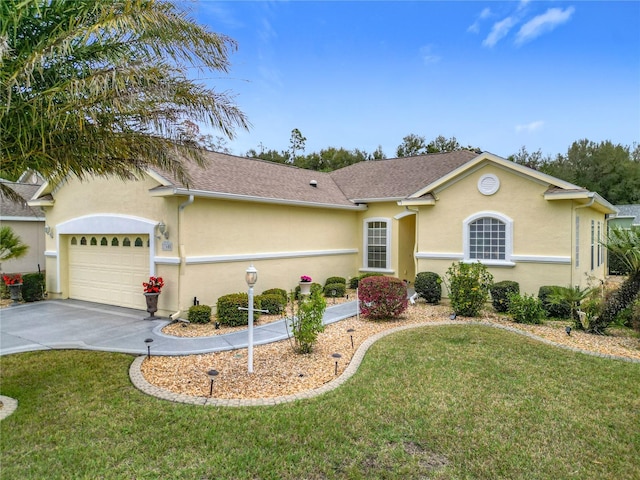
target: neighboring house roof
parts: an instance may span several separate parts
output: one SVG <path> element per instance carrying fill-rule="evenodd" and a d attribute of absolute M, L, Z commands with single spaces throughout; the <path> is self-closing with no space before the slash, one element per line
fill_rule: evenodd
<path fill-rule="evenodd" d="M 617 213 L 616 218 L 633 218 L 632 225 L 640 225 L 640 204 L 630 204 L 626 205 L 615 205 L 618 210 L 618 215 Z"/>
<path fill-rule="evenodd" d="M 0 208 L 0 219 L 6 220 L 43 221 L 45 216 L 41 208 L 28 206 L 26 202 L 31 199 L 40 187 L 40 185 L 3 181 L 1 182 L 6 185 L 24 199 L 24 203 L 11 201 L 5 198 L 2 199 L 2 204 Z"/>

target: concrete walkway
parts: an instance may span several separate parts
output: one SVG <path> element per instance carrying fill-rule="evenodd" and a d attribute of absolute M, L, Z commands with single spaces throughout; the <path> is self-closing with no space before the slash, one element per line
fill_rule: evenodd
<path fill-rule="evenodd" d="M 180 338 L 162 334 L 161 330 L 170 320 L 145 320 L 147 313 L 143 311 L 72 300 L 47 300 L 0 309 L 0 355 L 47 349 L 84 349 L 136 354 L 147 354 L 147 344 L 144 339 L 153 339 L 150 345 L 152 355 L 188 355 L 246 348 L 248 344 L 248 330 L 243 330 L 217 336 L 193 338 Z M 257 324 L 254 328 L 254 345 L 265 344 L 288 338 L 287 324 L 284 319 L 261 326 Z M 327 307 L 323 323 L 328 324 L 356 315 L 356 301 Z"/>

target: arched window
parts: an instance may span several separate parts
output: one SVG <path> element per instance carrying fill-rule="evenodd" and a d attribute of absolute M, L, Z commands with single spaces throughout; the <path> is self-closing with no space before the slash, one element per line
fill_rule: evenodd
<path fill-rule="evenodd" d="M 73 245 L 77 245 L 77 239 L 75 236 L 71 238 L 70 244 Z"/>
<path fill-rule="evenodd" d="M 91 237 L 90 244 L 91 246 L 95 246 L 97 245 L 97 241 L 96 237 Z"/>
<path fill-rule="evenodd" d="M 82 237 L 80 241 L 80 245 L 85 245 L 86 247 L 87 243 L 86 237 Z"/>
<path fill-rule="evenodd" d="M 131 245 L 130 239 L 128 237 L 124 237 L 122 245 L 125 247 L 130 247 Z"/>
<path fill-rule="evenodd" d="M 135 247 L 143 247 L 143 242 L 141 238 L 139 237 L 138 236 L 135 240 L 135 244 L 134 242 Z"/>
<path fill-rule="evenodd" d="M 102 237 L 101 240 L 100 245 L 103 246 L 108 246 L 108 239 L 107 241 L 106 237 Z"/>
<path fill-rule="evenodd" d="M 112 241 L 111 242 L 111 246 L 119 246 L 119 242 L 117 237 L 113 237 Z"/>
<path fill-rule="evenodd" d="M 478 261 L 490 263 L 495 262 L 499 263 L 511 261 L 512 248 L 512 228 L 513 221 L 508 217 L 495 212 L 480 212 L 464 220 L 464 258 L 468 261 Z"/>

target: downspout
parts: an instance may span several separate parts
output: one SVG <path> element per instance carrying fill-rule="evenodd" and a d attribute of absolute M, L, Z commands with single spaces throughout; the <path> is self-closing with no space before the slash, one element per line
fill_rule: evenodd
<path fill-rule="evenodd" d="M 179 277 L 185 275 L 186 257 L 184 245 L 182 243 L 182 215 L 185 208 L 194 203 L 194 195 L 189 195 L 189 198 L 178 207 L 178 216 L 177 220 L 178 224 L 178 244 L 180 261 L 179 270 Z M 178 310 L 170 316 L 172 320 L 178 319 L 182 311 L 180 304 L 181 300 L 182 280 L 179 278 L 178 284 Z"/>
<path fill-rule="evenodd" d="M 574 208 L 574 215 L 576 210 L 584 208 L 589 208 L 594 204 L 595 200 L 595 196 L 592 192 L 589 202 L 583 205 L 579 205 Z M 574 219 L 572 229 L 572 234 L 571 236 L 574 240 L 571 246 L 571 252 L 575 252 L 575 237 L 574 239 L 575 231 L 575 217 Z M 574 286 L 574 278 L 575 268 L 572 266 L 571 271 L 570 279 L 571 279 L 570 285 Z"/>

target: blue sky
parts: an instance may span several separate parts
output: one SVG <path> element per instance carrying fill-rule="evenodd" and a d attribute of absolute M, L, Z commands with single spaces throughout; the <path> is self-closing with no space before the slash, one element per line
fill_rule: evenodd
<path fill-rule="evenodd" d="M 383 1 L 221 1 L 201 0 L 189 5 L 193 19 L 238 41 L 238 50 L 231 55 L 232 68 L 227 75 L 203 74 L 201 80 L 220 91 L 230 90 L 253 125 L 249 133 L 240 132 L 227 146 L 238 156 L 250 149 L 288 149 L 291 130 L 297 127 L 307 139 L 306 154 L 331 146 L 372 152 L 380 145 L 387 156 L 392 158 L 403 137 L 413 132 L 429 141 L 439 135 L 455 136 L 462 145 L 470 145 L 505 157 L 525 146 L 531 152 L 540 149 L 545 154 L 565 153 L 573 141 L 585 138 L 595 141 L 609 140 L 629 146 L 640 140 L 640 2 L 532 1 L 487 2 Z"/>

